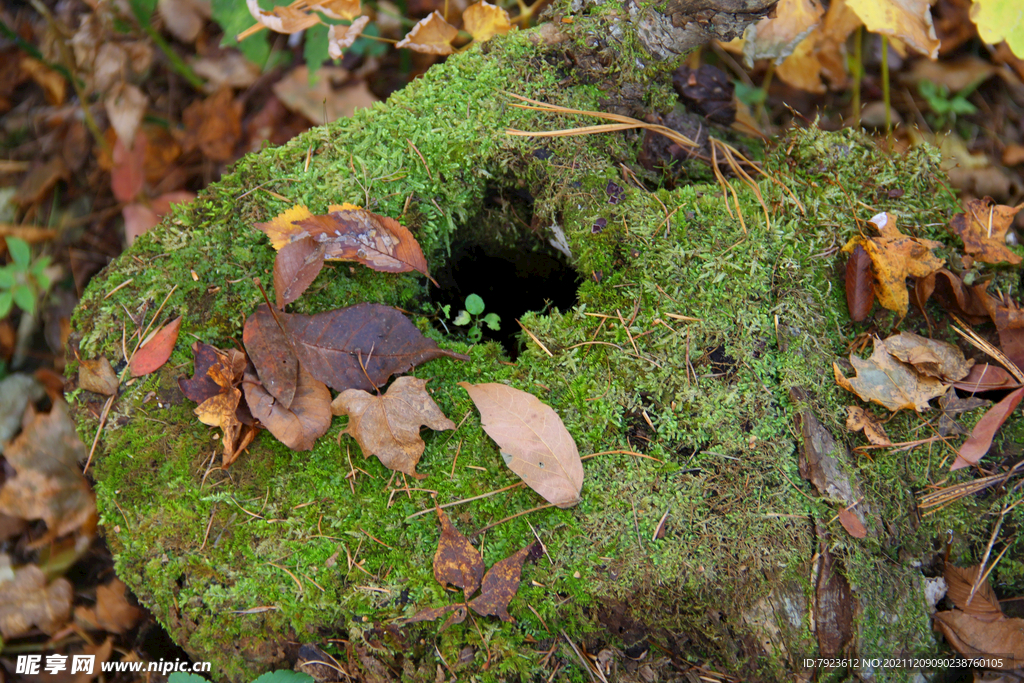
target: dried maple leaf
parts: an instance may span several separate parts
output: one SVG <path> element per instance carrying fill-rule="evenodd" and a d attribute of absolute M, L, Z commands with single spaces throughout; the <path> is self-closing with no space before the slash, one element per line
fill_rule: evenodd
<path fill-rule="evenodd" d="M 79 368 L 78 377 L 79 386 L 88 391 L 108 396 L 116 394 L 118 389 L 119 383 L 109 361 L 106 357 L 101 356 L 98 360 L 82 360 Z"/>
<path fill-rule="evenodd" d="M 965 378 L 974 364 L 973 359 L 965 359 L 961 350 L 946 342 L 925 338 L 910 332 L 905 332 L 886 338 L 885 343 L 889 352 L 898 359 L 913 366 L 917 372 L 946 381 L 954 382 Z"/>
<path fill-rule="evenodd" d="M 303 451 L 312 449 L 316 439 L 326 433 L 331 423 L 330 393 L 325 385 L 311 376 L 304 368 L 300 366 L 294 396 L 289 406 L 285 407 L 270 394 L 254 375 L 246 371 L 242 384 L 247 403 L 254 418 L 258 419 L 276 438 L 293 450 Z"/>
<path fill-rule="evenodd" d="M 1005 262 L 1015 265 L 1021 263 L 1021 257 L 1012 252 L 1006 245 L 1006 236 L 1016 214 L 1023 208 L 1024 204 L 1013 207 L 995 204 L 990 196 L 983 199 L 970 199 L 965 202 L 965 213 L 955 215 L 950 222 L 950 228 L 963 240 L 965 252 L 973 256 L 976 260 L 993 264 Z"/>
<path fill-rule="evenodd" d="M 314 377 L 338 391 L 354 388 L 369 391 L 383 385 L 392 376 L 439 357 L 469 360 L 468 356 L 439 348 L 435 342 L 425 337 L 408 318 L 395 308 L 377 304 L 363 303 L 310 316 L 278 313 L 292 346 L 302 366 Z"/>
<path fill-rule="evenodd" d="M 129 364 L 132 377 L 143 376 L 152 373 L 164 365 L 171 355 L 180 330 L 182 318 L 179 316 L 164 326 L 134 353 Z"/>
<path fill-rule="evenodd" d="M 495 34 L 504 35 L 511 30 L 510 18 L 506 10 L 489 3 L 485 0 L 481 0 L 465 9 L 462 16 L 464 28 L 478 42 L 488 41 Z"/>
<path fill-rule="evenodd" d="M 878 418 L 869 412 L 857 406 L 847 406 L 848 415 L 846 423 L 846 428 L 852 432 L 863 431 L 865 436 L 871 444 L 887 446 L 892 444 Z"/>
<path fill-rule="evenodd" d="M 499 444 L 507 466 L 522 478 L 524 482 L 549 502 L 563 508 L 571 507 L 579 502 L 583 478 L 583 468 L 576 444 L 555 411 L 531 394 L 502 384 L 492 383 L 475 385 L 465 382 L 460 382 L 480 412 L 482 425 L 487 434 Z"/>
<path fill-rule="evenodd" d="M 429 54 L 448 55 L 454 52 L 451 42 L 458 35 L 458 29 L 447 22 L 439 12 L 435 10 L 430 15 L 419 21 L 407 35 L 395 45 L 399 48 L 408 48 L 414 51 Z"/>
<path fill-rule="evenodd" d="M 26 565 L 11 571 L 9 556 L 2 555 L 6 567 L 5 578 L 0 581 L 0 635 L 6 640 L 24 635 L 36 627 L 48 634 L 56 633 L 69 619 L 74 591 L 71 583 L 63 578 L 58 578 L 48 585 L 44 572 L 36 565 Z"/>
<path fill-rule="evenodd" d="M 224 351 L 198 342 L 192 346 L 196 357 L 196 374 L 191 380 L 179 379 L 179 384 L 188 397 L 200 403 L 194 412 L 202 423 L 222 429 L 224 452 L 222 466 L 226 467 L 233 463 L 255 437 L 255 428 L 246 403 L 241 401 L 242 393 L 238 387 L 242 381 L 247 362 L 245 355 L 235 349 Z M 201 368 L 207 371 L 200 376 Z"/>
<path fill-rule="evenodd" d="M 330 405 L 333 415 L 349 415 L 349 423 L 344 433 L 352 435 L 358 442 L 365 456 L 376 455 L 387 468 L 419 478 L 427 476 L 416 473 L 416 466 L 425 448 L 425 443 L 419 435 L 420 426 L 425 425 L 435 430 L 455 429 L 455 424 L 444 415 L 425 389 L 428 380 L 405 376 L 397 379 L 383 396 L 375 396 L 358 389 L 349 389 L 341 393 Z"/>
<path fill-rule="evenodd" d="M 243 329 L 243 343 L 264 388 L 284 408 L 289 408 L 296 392 L 299 369 L 299 361 L 289 342 L 288 338 L 282 330 L 268 305 L 262 303 L 247 320 Z"/>
<path fill-rule="evenodd" d="M 351 47 L 354 43 L 356 39 L 360 36 L 371 19 L 367 16 L 362 16 L 353 19 L 350 26 L 334 25 L 330 26 L 328 32 L 328 52 L 330 57 L 334 59 L 340 59 L 343 55 L 343 51 Z"/>
<path fill-rule="evenodd" d="M 30 406 L 23 432 L 5 447 L 4 458 L 17 472 L 17 476 L 7 479 L 0 490 L 0 512 L 28 520 L 41 519 L 45 521 L 51 538 L 62 536 L 95 522 L 96 514 L 95 499 L 88 482 L 82 474 L 79 461 L 85 459 L 86 450 L 77 433 L 66 403 L 57 400 L 48 414 L 37 414 Z"/>
<path fill-rule="evenodd" d="M 539 557 L 541 553 L 541 545 L 535 542 L 493 565 L 483 578 L 480 595 L 469 602 L 468 606 L 482 616 L 497 616 L 503 621 L 515 621 L 508 613 L 507 609 L 519 586 L 522 567 L 527 560 Z"/>
<path fill-rule="evenodd" d="M 480 586 L 485 570 L 483 558 L 477 549 L 452 524 L 449 517 L 438 507 L 437 514 L 442 527 L 442 532 L 435 554 L 433 564 L 434 578 L 443 586 L 450 584 L 462 589 L 467 600 Z"/>
<path fill-rule="evenodd" d="M 837 364 L 833 364 L 836 382 L 843 388 L 858 395 L 862 400 L 878 403 L 893 412 L 903 409 L 913 409 L 919 412 L 928 409 L 928 401 L 945 393 L 949 387 L 935 378 L 921 376 L 892 356 L 882 340 L 875 338 L 873 355 L 867 361 L 851 354 L 850 361 L 857 373 L 854 378 L 846 378 Z"/>
<path fill-rule="evenodd" d="M 971 434 L 961 447 L 955 460 L 951 467 L 951 471 L 963 468 L 977 463 L 988 452 L 995 434 L 1024 398 L 1024 386 L 1010 393 L 986 412 L 984 416 L 977 422 Z"/>
<path fill-rule="evenodd" d="M 842 248 L 846 252 L 853 252 L 858 244 L 869 254 L 874 267 L 876 278 L 878 300 L 883 307 L 896 312 L 902 317 L 907 313 L 909 298 L 906 286 L 906 277 L 911 276 L 923 278 L 937 271 L 943 266 L 943 260 L 931 254 L 931 249 L 942 246 L 940 242 L 915 238 L 904 235 L 897 230 L 895 218 L 885 212 L 872 217 L 871 222 L 880 230 L 880 236 L 872 238 L 855 237 Z"/>
<path fill-rule="evenodd" d="M 929 0 L 846 0 L 848 7 L 856 13 L 870 32 L 897 38 L 918 52 L 927 55 L 933 60 L 937 59 L 940 42 L 937 38 L 933 24 Z"/>

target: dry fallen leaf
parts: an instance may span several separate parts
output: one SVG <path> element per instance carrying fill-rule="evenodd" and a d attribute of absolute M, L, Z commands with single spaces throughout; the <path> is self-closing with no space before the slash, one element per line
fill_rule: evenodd
<path fill-rule="evenodd" d="M 407 35 L 396 44 L 396 48 L 408 48 L 414 51 L 429 54 L 448 55 L 454 52 L 451 42 L 458 35 L 458 29 L 447 22 L 436 9 L 430 15 L 419 21 Z"/>
<path fill-rule="evenodd" d="M 483 578 L 480 595 L 469 602 L 468 606 L 482 616 L 497 616 L 504 622 L 515 621 L 508 613 L 507 609 L 519 586 L 522 567 L 527 560 L 535 559 L 541 555 L 541 544 L 537 541 L 493 565 Z"/>
<path fill-rule="evenodd" d="M 852 432 L 863 431 L 865 436 L 871 444 L 876 445 L 889 446 L 891 442 L 878 418 L 868 411 L 858 406 L 847 406 L 848 415 L 845 427 Z"/>
<path fill-rule="evenodd" d="M 957 608 L 969 616 L 987 622 L 1002 620 L 1004 616 L 997 597 L 995 593 L 987 579 L 980 584 L 969 604 L 967 599 L 971 597 L 971 591 L 981 569 L 981 565 L 974 565 L 966 568 L 958 567 L 947 561 L 942 572 L 947 585 L 947 596 Z"/>
<path fill-rule="evenodd" d="M 952 386 L 958 389 L 970 393 L 978 393 L 1001 389 L 1014 389 L 1019 387 L 1020 385 L 1011 374 L 999 366 L 988 364 L 974 365 L 967 376 Z"/>
<path fill-rule="evenodd" d="M 455 424 L 444 415 L 425 389 L 428 380 L 404 376 L 395 380 L 383 396 L 375 396 L 358 389 L 349 389 L 341 393 L 330 406 L 334 415 L 349 415 L 349 424 L 345 431 L 357 440 L 365 456 L 376 455 L 387 468 L 419 478 L 427 476 L 416 473 L 416 466 L 425 448 L 425 443 L 419 435 L 420 426 L 425 425 L 435 430 L 455 429 Z"/>
<path fill-rule="evenodd" d="M 291 404 L 296 391 L 299 369 L 299 362 L 287 338 L 275 319 L 273 313 L 266 304 L 261 304 L 246 321 L 243 330 L 243 342 L 246 350 L 255 367 L 259 379 L 266 391 L 277 400 L 282 408 L 288 408 Z"/>
<path fill-rule="evenodd" d="M 919 373 L 945 381 L 952 382 L 958 381 L 966 377 L 974 363 L 973 359 L 966 359 L 960 349 L 946 342 L 925 338 L 910 332 L 904 332 L 885 339 L 886 347 L 891 354 L 900 360 L 911 365 Z"/>
<path fill-rule="evenodd" d="M 862 539 L 866 537 L 867 533 L 866 528 L 859 518 L 856 513 L 846 507 L 840 509 L 837 515 L 841 524 L 851 537 Z"/>
<path fill-rule="evenodd" d="M 183 318 L 179 316 L 165 325 L 134 353 L 129 363 L 130 372 L 133 377 L 137 377 L 147 375 L 155 371 L 164 365 L 170 357 L 177 340 Z"/>
<path fill-rule="evenodd" d="M 762 19 L 755 24 L 748 26 L 744 34 L 743 56 L 748 67 L 752 67 L 757 59 L 772 59 L 777 65 L 792 54 L 799 43 L 805 39 L 821 22 L 825 11 L 816 0 L 780 0 L 775 9 L 774 17 Z"/>
<path fill-rule="evenodd" d="M 330 18 L 334 19 L 353 20 L 362 13 L 360 0 L 322 0 L 324 1 L 311 3 L 309 5 L 312 10 L 322 12 Z"/>
<path fill-rule="evenodd" d="M 488 40 L 494 35 L 504 35 L 511 30 L 510 18 L 506 10 L 483 0 L 466 8 L 462 14 L 464 29 L 478 42 L 484 42 Z"/>
<path fill-rule="evenodd" d="M 965 614 L 959 610 L 950 610 L 934 614 L 934 626 L 940 630 L 952 648 L 964 656 L 988 659 L 988 668 L 1002 670 L 1011 670 L 1024 667 L 1024 619 L 1005 619 L 995 622 L 985 622 Z"/>
<path fill-rule="evenodd" d="M 875 301 L 875 291 L 874 276 L 871 269 L 871 261 L 869 256 L 862 246 L 858 244 L 853 249 L 846 267 L 845 290 L 850 318 L 856 323 L 866 319 Z"/>
<path fill-rule="evenodd" d="M 2 555 L 8 579 L 0 579 L 0 635 L 6 640 L 27 634 L 36 626 L 48 635 L 56 632 L 69 620 L 74 589 L 68 579 L 58 578 L 48 585 L 43 571 L 35 565 L 26 565 L 11 571 L 9 556 Z"/>
<path fill-rule="evenodd" d="M 1021 263 L 1021 257 L 1012 252 L 1006 245 L 1006 235 L 1013 223 L 1014 218 L 1024 204 L 1013 207 L 998 205 L 988 196 L 983 199 L 970 199 L 965 202 L 965 213 L 955 215 L 950 222 L 950 228 L 963 240 L 965 252 L 973 256 L 976 260 L 993 264 L 1005 262 L 1014 265 Z"/>
<path fill-rule="evenodd" d="M 115 131 L 119 140 L 124 141 L 125 146 L 130 146 L 136 138 L 136 134 L 148 104 L 148 98 L 137 86 L 124 82 L 120 82 L 112 87 L 107 93 L 104 99 L 104 106 L 111 124 Z"/>
<path fill-rule="evenodd" d="M 906 315 L 909 302 L 906 281 L 907 276 L 922 278 L 942 269 L 943 261 L 931 253 L 931 249 L 942 246 L 940 242 L 909 237 L 898 231 L 894 217 L 887 213 L 880 213 L 870 220 L 880 231 L 880 236 L 872 238 L 855 237 L 842 248 L 846 252 L 853 252 L 858 244 L 862 246 L 871 258 L 876 278 L 878 300 L 883 307 L 896 312 L 902 317 Z"/>
<path fill-rule="evenodd" d="M 833 364 L 836 382 L 843 388 L 858 395 L 862 400 L 877 402 L 893 412 L 903 409 L 913 409 L 920 412 L 928 409 L 930 400 L 945 393 L 949 387 L 934 378 L 920 375 L 893 357 L 882 340 L 875 338 L 873 355 L 867 361 L 851 354 L 850 361 L 858 375 L 847 379 L 837 364 Z"/>
<path fill-rule="evenodd" d="M 320 23 L 319 17 L 313 12 L 307 12 L 288 5 L 281 5 L 274 7 L 272 11 L 267 12 L 260 8 L 257 0 L 247 0 L 247 6 L 254 19 L 271 30 L 280 33 L 290 34 L 298 32 Z"/>
<path fill-rule="evenodd" d="M 296 67 L 273 85 L 273 93 L 290 110 L 300 114 L 315 125 L 322 125 L 353 114 L 356 110 L 369 107 L 379 100 L 367 87 L 365 79 L 353 78 L 351 73 L 342 67 L 330 66 L 321 67 L 316 73 L 316 82 L 311 87 L 308 67 L 304 64 Z"/>
<path fill-rule="evenodd" d="M 125 597 L 126 585 L 115 577 L 109 584 L 98 586 L 96 590 L 96 603 L 94 608 L 82 607 L 75 608 L 75 617 L 77 621 L 83 622 L 91 628 L 104 630 L 108 632 L 122 634 L 133 628 L 142 616 L 142 611 L 129 603 Z"/>
<path fill-rule="evenodd" d="M 235 150 L 242 134 L 241 120 L 244 106 L 240 100 L 235 100 L 231 87 L 223 86 L 217 92 L 202 100 L 198 100 L 189 105 L 182 114 L 182 122 L 186 130 L 183 143 L 186 150 L 198 149 L 211 161 L 226 162 L 233 160 L 235 156 Z"/>
<path fill-rule="evenodd" d="M 369 16 L 362 16 L 353 19 L 351 25 L 347 26 L 339 25 L 330 25 L 328 32 L 328 50 L 329 56 L 333 59 L 340 59 L 343 55 L 343 51 L 351 47 L 366 27 L 370 20 Z"/>
<path fill-rule="evenodd" d="M 202 423 L 222 429 L 224 452 L 222 466 L 227 467 L 235 461 L 243 449 L 251 443 L 256 431 L 246 403 L 241 400 L 242 393 L 239 389 L 247 363 L 246 355 L 235 349 L 222 350 L 197 342 L 193 346 L 195 361 L 195 373 L 192 379 L 179 378 L 179 386 L 188 398 L 200 403 L 194 412 Z"/>
<path fill-rule="evenodd" d="M 245 373 L 242 385 L 251 414 L 279 440 L 291 449 L 299 451 L 312 450 L 316 440 L 328 430 L 331 422 L 331 396 L 326 386 L 311 376 L 303 367 L 299 366 L 295 393 L 290 405 L 287 409 L 269 393 L 253 374 Z"/>
<path fill-rule="evenodd" d="M 977 463 L 988 452 L 995 434 L 1024 398 L 1024 386 L 1010 393 L 986 412 L 984 416 L 977 422 L 971 434 L 961 447 L 955 460 L 950 469 L 954 471 Z"/>
<path fill-rule="evenodd" d="M 524 482 L 549 502 L 564 509 L 579 503 L 583 477 L 582 463 L 575 442 L 554 410 L 529 393 L 496 383 L 474 385 L 466 382 L 460 382 L 480 412 L 482 425 L 487 434 L 499 444 L 507 466 L 522 478 Z"/>
<path fill-rule="evenodd" d="M 79 386 L 88 391 L 109 396 L 117 393 L 119 383 L 110 363 L 106 357 L 102 356 L 96 360 L 82 360 L 79 369 L 78 378 Z"/>
<path fill-rule="evenodd" d="M 459 531 L 455 529 L 447 515 L 441 509 L 437 508 L 438 517 L 442 527 L 442 532 L 433 561 L 434 578 L 443 586 L 450 584 L 462 589 L 467 600 L 480 586 L 485 570 L 484 561 L 478 550 Z"/>
<path fill-rule="evenodd" d="M 933 60 L 937 59 L 940 42 L 937 38 L 933 24 L 929 0 L 847 0 L 847 4 L 864 23 L 867 30 L 873 33 L 897 38 L 918 52 L 926 55 Z"/>
<path fill-rule="evenodd" d="M 992 402 L 972 396 L 963 400 L 958 397 L 957 391 L 949 391 L 939 399 L 939 405 L 941 412 L 938 429 L 939 436 L 960 435 L 969 434 L 960 423 L 956 421 L 956 417 L 962 413 L 971 411 L 977 408 L 989 406 Z"/>

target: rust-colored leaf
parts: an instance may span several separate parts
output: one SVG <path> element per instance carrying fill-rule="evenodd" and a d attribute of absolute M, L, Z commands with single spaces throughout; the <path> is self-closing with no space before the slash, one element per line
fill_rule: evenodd
<path fill-rule="evenodd" d="M 424 425 L 436 430 L 454 429 L 456 425 L 444 415 L 425 389 L 428 380 L 405 376 L 397 379 L 383 396 L 376 396 L 358 389 L 349 389 L 341 393 L 330 406 L 334 415 L 349 415 L 349 424 L 345 431 L 357 440 L 365 456 L 376 455 L 387 468 L 419 478 L 427 476 L 416 473 L 416 466 L 425 448 L 425 443 L 419 435 L 420 426 Z"/>
<path fill-rule="evenodd" d="M 910 303 L 905 279 L 910 276 L 921 278 L 936 272 L 943 266 L 943 260 L 933 255 L 930 250 L 943 245 L 939 242 L 906 236 L 897 230 L 895 218 L 890 214 L 881 212 L 869 221 L 878 228 L 880 236 L 872 238 L 855 237 L 842 248 L 846 252 L 853 252 L 858 245 L 862 246 L 869 256 L 874 267 L 879 302 L 883 307 L 896 312 L 902 317 L 906 315 Z"/>
<path fill-rule="evenodd" d="M 995 434 L 1009 416 L 1017 407 L 1024 397 L 1024 386 L 1012 392 L 988 410 L 975 426 L 971 434 L 961 447 L 955 460 L 951 467 L 951 471 L 975 464 L 988 452 Z"/>
<path fill-rule="evenodd" d="M 866 537 L 867 533 L 866 528 L 859 518 L 856 513 L 846 507 L 840 509 L 837 514 L 839 522 L 850 535 L 852 537 L 862 539 Z"/>
<path fill-rule="evenodd" d="M 338 391 L 354 388 L 369 391 L 384 384 L 392 375 L 404 372 L 430 360 L 441 357 L 469 360 L 468 356 L 439 348 L 435 342 L 423 336 L 413 323 L 397 309 L 379 304 L 364 303 L 311 316 L 278 313 L 301 365 L 314 377 Z"/>
<path fill-rule="evenodd" d="M 970 593 L 981 569 L 981 565 L 975 565 L 964 568 L 955 566 L 948 562 L 944 565 L 943 576 L 947 585 L 947 595 L 956 607 L 967 615 L 985 622 L 993 622 L 1005 618 L 997 597 L 987 578 L 979 585 L 972 599 Z"/>
<path fill-rule="evenodd" d="M 435 579 L 443 586 L 450 584 L 462 589 L 467 600 L 480 586 L 485 570 L 483 558 L 477 549 L 452 524 L 449 518 L 441 509 L 437 508 L 438 517 L 442 527 L 442 532 L 434 558 L 433 567 Z"/>
<path fill-rule="evenodd" d="M 928 408 L 928 401 L 945 393 L 949 387 L 934 378 L 920 375 L 893 357 L 882 340 L 875 338 L 873 355 L 867 361 L 851 354 L 850 361 L 858 374 L 852 378 L 846 378 L 838 366 L 833 364 L 835 378 L 839 386 L 858 395 L 862 400 L 876 402 L 895 412 L 902 409 L 913 409 L 921 413 Z"/>
<path fill-rule="evenodd" d="M 279 440 L 291 449 L 300 451 L 311 450 L 316 440 L 328 430 L 332 418 L 330 406 L 331 400 L 330 392 L 324 384 L 310 375 L 304 368 L 300 366 L 294 396 L 289 407 L 285 407 L 270 394 L 254 375 L 246 371 L 242 385 L 251 414 Z"/>
<path fill-rule="evenodd" d="M 458 30 L 446 21 L 440 13 L 435 10 L 425 18 L 419 21 L 407 35 L 395 45 L 399 48 L 408 48 L 414 51 L 428 54 L 445 55 L 453 54 L 454 50 L 451 43 L 458 34 Z"/>
<path fill-rule="evenodd" d="M 910 332 L 904 332 L 888 337 L 885 341 L 888 351 L 898 359 L 913 366 L 917 372 L 946 381 L 957 381 L 966 377 L 974 363 L 973 359 L 966 359 L 960 349 L 946 342 L 925 338 Z"/>
<path fill-rule="evenodd" d="M 503 621 L 515 621 L 508 613 L 507 609 L 519 586 L 522 567 L 527 560 L 539 557 L 541 553 L 541 545 L 535 542 L 493 565 L 483 578 L 480 595 L 469 602 L 468 606 L 482 616 L 497 616 Z"/>
<path fill-rule="evenodd" d="M 132 377 L 148 375 L 163 366 L 170 357 L 179 334 L 182 318 L 179 316 L 160 329 L 148 342 L 137 349 L 129 364 Z"/>
<path fill-rule="evenodd" d="M 1012 252 L 1006 245 L 1006 236 L 1016 214 L 1023 208 L 1024 204 L 1012 207 L 995 204 L 991 196 L 980 199 L 969 199 L 964 202 L 965 213 L 955 215 L 950 222 L 950 228 L 963 240 L 965 252 L 973 256 L 976 260 L 991 264 L 1006 263 L 1013 265 L 1021 263 L 1021 257 Z"/>
<path fill-rule="evenodd" d="M 967 376 L 953 385 L 957 389 L 971 393 L 977 393 L 1001 389 L 1014 389 L 1020 385 L 1011 374 L 1001 367 L 989 364 L 982 364 L 973 366 Z"/>
<path fill-rule="evenodd" d="M 283 246 L 275 259 L 273 275 L 277 307 L 281 308 L 297 299 L 312 283 L 323 267 L 326 244 L 315 240 L 311 237 L 307 236 Z"/>
<path fill-rule="evenodd" d="M 865 436 L 871 444 L 885 446 L 892 445 L 879 419 L 868 411 L 858 406 L 847 406 L 848 415 L 845 427 L 852 432 L 863 431 Z"/>
<path fill-rule="evenodd" d="M 853 249 L 846 267 L 845 288 L 849 314 L 852 321 L 859 322 L 867 318 L 874 303 L 875 297 L 874 275 L 871 269 L 871 260 L 866 250 L 858 243 Z"/>
<path fill-rule="evenodd" d="M 465 382 L 460 382 L 480 412 L 482 425 L 487 434 L 498 443 L 507 466 L 547 501 L 563 508 L 571 507 L 579 502 L 583 478 L 583 468 L 576 444 L 555 411 L 531 394 L 502 384 L 492 383 L 475 385 Z"/>
<path fill-rule="evenodd" d="M 997 622 L 985 622 L 965 614 L 959 610 L 951 610 L 934 614 L 935 626 L 955 650 L 965 656 L 989 659 L 988 668 L 1002 670 L 1013 670 L 1024 666 L 1024 619 L 1004 619 Z"/>
<path fill-rule="evenodd" d="M 0 636 L 7 640 L 27 634 L 36 626 L 46 634 L 53 634 L 66 624 L 71 614 L 71 604 L 74 593 L 73 585 L 66 579 L 59 578 L 48 584 L 44 572 L 34 564 L 16 568 L 8 579 L 0 582 Z"/>
<path fill-rule="evenodd" d="M 238 387 L 242 381 L 247 362 L 245 355 L 233 348 L 223 352 L 215 348 L 216 361 L 208 368 L 205 379 L 211 382 L 218 388 L 218 392 L 204 399 L 194 412 L 202 423 L 223 429 L 222 441 L 224 448 L 222 466 L 226 467 L 233 463 L 255 436 L 255 430 L 247 404 L 241 401 L 242 393 Z M 208 390 L 207 385 L 201 385 L 204 395 Z M 199 360 L 195 361 L 198 369 Z"/>
<path fill-rule="evenodd" d="M 95 360 L 82 360 L 79 369 L 78 378 L 79 386 L 88 391 L 109 396 L 117 393 L 119 382 L 107 357 L 102 356 Z"/>
<path fill-rule="evenodd" d="M 142 611 L 128 602 L 125 597 L 126 585 L 115 577 L 109 584 L 98 586 L 96 590 L 96 603 L 94 608 L 80 607 L 75 609 L 75 617 L 77 621 L 84 622 L 88 627 L 120 634 L 132 629 L 142 616 Z"/>
<path fill-rule="evenodd" d="M 262 303 L 246 321 L 243 331 L 243 343 L 264 388 L 278 403 L 281 407 L 287 409 L 291 404 L 296 392 L 299 370 L 298 366 L 299 362 L 286 336 L 277 322 L 268 305 Z"/>
<path fill-rule="evenodd" d="M 974 286 L 970 287 L 965 286 L 959 276 L 943 267 L 935 272 L 918 280 L 915 287 L 915 303 L 923 310 L 926 302 L 934 294 L 939 303 L 946 309 L 957 313 L 973 324 L 981 323 L 989 316 L 985 304 L 990 295 L 985 292 L 983 287 Z"/>
<path fill-rule="evenodd" d="M 440 628 L 438 632 L 442 632 L 454 624 L 462 623 L 467 615 L 467 610 L 464 604 L 453 604 L 438 608 L 429 608 L 421 610 L 411 617 L 403 620 L 403 624 L 410 624 L 425 621 L 432 621 L 436 619 L 441 615 L 451 613 Z"/>

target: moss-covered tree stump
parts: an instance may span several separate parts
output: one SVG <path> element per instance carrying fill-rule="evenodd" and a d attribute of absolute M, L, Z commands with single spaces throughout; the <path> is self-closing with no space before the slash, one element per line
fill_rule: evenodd
<path fill-rule="evenodd" d="M 774 152 L 765 166 L 800 197 L 804 210 L 774 182 L 761 183 L 771 224 L 748 189 L 736 184 L 747 224 L 745 232 L 714 182 L 651 192 L 630 182 L 641 136 L 630 133 L 539 139 L 507 136 L 506 127 L 535 131 L 593 124 L 594 119 L 554 117 L 512 107 L 503 90 L 583 110 L 599 110 L 626 101 L 662 110 L 673 97 L 663 78 L 648 83 L 640 65 L 610 74 L 597 57 L 565 66 L 565 47 L 521 31 L 454 57 L 381 105 L 241 160 L 226 177 L 145 237 L 91 283 L 74 318 L 75 340 L 80 357 L 122 358 L 123 345 L 175 287 L 161 315 L 185 317 L 172 360 L 157 373 L 123 385 L 102 435 L 94 466 L 99 509 L 119 575 L 194 659 L 214 661 L 214 677 L 242 682 L 264 670 L 291 665 L 300 642 L 327 647 L 354 673 L 425 680 L 466 674 L 509 681 L 550 675 L 552 646 L 563 678 L 587 680 L 563 635 L 592 652 L 613 647 L 645 660 L 617 659 L 620 673 L 696 662 L 749 679 L 778 680 L 814 653 L 935 652 L 920 565 L 946 528 L 973 540 L 972 515 L 960 506 L 921 521 L 912 495 L 938 467 L 939 456 L 926 450 L 856 461 L 836 446 L 837 461 L 861 499 L 868 536 L 852 540 L 834 520 L 836 506 L 800 478 L 798 459 L 811 413 L 842 443 L 847 396 L 830 380 L 832 359 L 843 354 L 851 330 L 833 254 L 874 211 L 890 211 L 907 227 L 940 223 L 953 204 L 926 152 L 890 159 L 853 134 L 800 133 Z M 275 253 L 254 225 L 300 203 L 317 213 L 346 200 L 401 220 L 418 238 L 435 273 L 445 269 L 454 247 L 550 252 L 556 225 L 564 233 L 578 285 L 575 304 L 521 316 L 543 348 L 523 333 L 514 363 L 497 342 L 469 345 L 438 312 L 438 292 L 417 274 L 391 275 L 348 264 L 329 265 L 291 310 L 308 313 L 369 301 L 401 307 L 440 345 L 470 355 L 469 363 L 440 358 L 415 369 L 458 430 L 423 434 L 427 444 L 417 484 L 396 479 L 374 458 L 364 459 L 339 418 L 311 452 L 293 452 L 264 432 L 228 471 L 216 469 L 220 435 L 197 421 L 176 380 L 192 372 L 192 340 L 228 347 L 241 338 L 242 323 L 262 300 L 252 278 L 269 282 Z M 433 579 L 431 563 L 440 530 L 432 506 L 472 498 L 515 483 L 459 381 L 503 382 L 534 394 L 557 410 L 584 454 L 608 453 L 586 460 L 582 502 L 570 509 L 542 509 L 499 524 L 475 537 L 488 566 L 540 537 L 547 554 L 526 569 L 511 608 L 514 624 L 478 617 L 439 633 L 438 623 L 399 626 L 398 619 L 457 600 Z M 455 525 L 468 534 L 544 502 L 521 487 L 449 509 Z M 847 621 L 810 623 L 823 570 L 846 592 Z M 85 440 L 96 435 L 95 395 L 72 393 Z M 890 423 L 895 440 L 918 424 L 911 416 Z M 812 558 L 829 551 L 831 571 Z"/>

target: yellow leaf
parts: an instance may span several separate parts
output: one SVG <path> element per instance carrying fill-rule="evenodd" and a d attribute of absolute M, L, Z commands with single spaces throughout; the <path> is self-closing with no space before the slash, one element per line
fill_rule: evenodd
<path fill-rule="evenodd" d="M 778 63 L 793 53 L 798 44 L 812 32 L 821 22 L 824 11 L 815 0 L 780 0 L 774 18 L 761 20 L 752 26 L 748 27 L 744 35 L 745 42 L 743 50 L 744 58 L 748 66 L 752 66 L 755 60 L 765 58 L 773 59 Z"/>
<path fill-rule="evenodd" d="M 487 41 L 495 34 L 506 34 L 512 29 L 508 13 L 503 9 L 483 0 L 477 3 L 468 7 L 463 13 L 464 28 L 476 41 L 481 42 Z"/>
<path fill-rule="evenodd" d="M 454 52 L 451 42 L 458 35 L 458 30 L 446 21 L 439 12 L 435 11 L 417 23 L 413 28 L 401 41 L 395 45 L 399 48 L 408 48 L 414 51 L 429 54 L 448 55 Z"/>
<path fill-rule="evenodd" d="M 977 26 L 979 34 L 983 41 L 990 44 L 997 44 L 1004 40 L 1016 57 L 1024 59 L 1024 5 L 1018 0 L 975 0 L 970 11 L 971 18 Z"/>
<path fill-rule="evenodd" d="M 256 227 L 266 233 L 274 249 L 279 250 L 292 241 L 296 233 L 302 230 L 293 225 L 294 221 L 309 218 L 313 215 L 305 205 L 296 205 L 268 222 L 256 224 Z"/>
<path fill-rule="evenodd" d="M 927 55 L 932 59 L 937 59 L 940 42 L 937 38 L 932 20 L 929 0 L 847 0 L 848 7 L 856 13 L 869 31 L 899 39 L 918 52 Z"/>
<path fill-rule="evenodd" d="M 326 1 L 310 5 L 310 9 L 322 12 L 327 16 L 333 19 L 340 19 L 354 21 L 361 13 L 361 5 L 360 0 L 326 0 Z"/>

